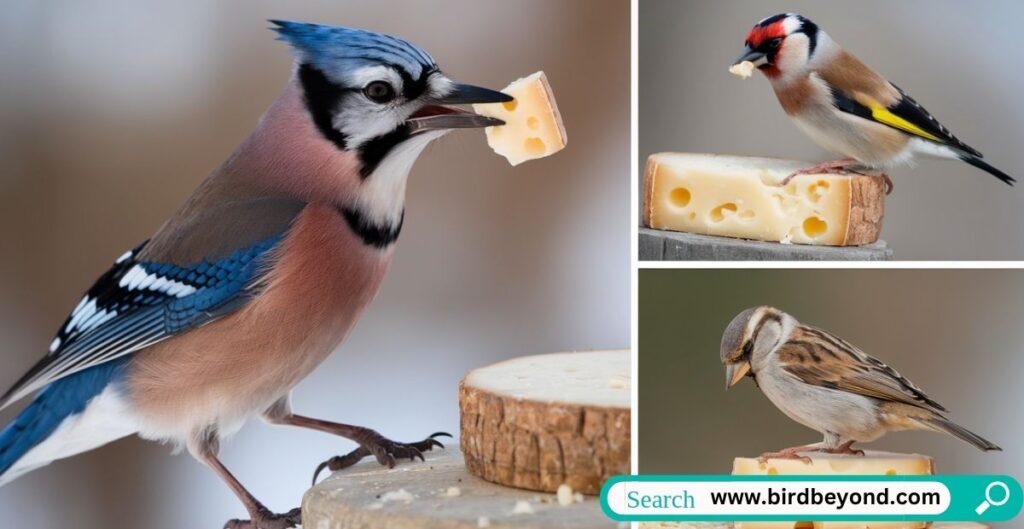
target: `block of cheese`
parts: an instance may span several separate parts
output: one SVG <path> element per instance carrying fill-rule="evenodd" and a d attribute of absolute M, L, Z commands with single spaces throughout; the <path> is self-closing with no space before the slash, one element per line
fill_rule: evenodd
<path fill-rule="evenodd" d="M 564 484 L 583 494 L 598 494 L 603 483 L 611 476 L 630 473 L 630 405 L 631 399 L 630 352 L 624 350 L 570 353 L 560 353 L 521 357 L 471 371 L 460 384 L 461 446 L 469 472 L 491 482 L 523 489 L 554 492 Z"/>
<path fill-rule="evenodd" d="M 643 191 L 644 200 L 643 221 L 649 228 L 786 243 L 839 246 L 872 244 L 879 238 L 884 213 L 885 183 L 879 175 L 841 174 L 817 174 L 796 176 L 784 187 L 778 186 L 789 174 L 814 164 L 780 159 L 701 154 L 661 153 L 650 156 L 647 163 Z"/>
<path fill-rule="evenodd" d="M 507 158 L 510 164 L 514 166 L 526 161 L 549 156 L 563 149 L 567 142 L 567 135 L 552 91 L 544 72 L 539 72 L 515 81 L 501 91 L 515 98 L 512 102 L 473 105 L 474 111 L 478 114 L 503 120 L 505 125 L 498 127 L 489 127 L 485 129 L 489 146 L 497 153 Z"/>
<path fill-rule="evenodd" d="M 764 465 L 756 458 L 735 458 L 733 465 L 733 475 L 931 475 L 935 474 L 934 461 L 930 457 L 914 454 L 902 454 L 873 451 L 867 451 L 864 456 L 809 453 L 801 454 L 812 458 L 812 463 L 808 464 L 800 460 L 788 459 L 769 459 Z M 741 522 L 736 524 L 736 529 L 915 529 L 929 527 L 928 522 L 828 522 L 795 521 L 791 522 Z"/>

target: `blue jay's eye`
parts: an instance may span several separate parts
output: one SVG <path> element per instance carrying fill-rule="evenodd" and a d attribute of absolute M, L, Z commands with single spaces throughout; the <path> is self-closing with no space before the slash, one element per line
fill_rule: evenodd
<path fill-rule="evenodd" d="M 384 81 L 374 81 L 365 86 L 363 92 L 367 98 L 377 103 L 387 103 L 395 98 L 395 90 L 390 84 Z"/>
<path fill-rule="evenodd" d="M 771 40 L 769 44 L 771 48 L 778 48 L 781 44 L 783 39 L 781 38 L 775 38 Z"/>

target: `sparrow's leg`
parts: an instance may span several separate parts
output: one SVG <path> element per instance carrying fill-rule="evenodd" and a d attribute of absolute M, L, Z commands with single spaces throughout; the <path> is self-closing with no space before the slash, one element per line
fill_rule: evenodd
<path fill-rule="evenodd" d="M 264 413 L 264 419 L 273 424 L 289 425 L 312 429 L 340 436 L 359 443 L 359 447 L 345 455 L 335 456 L 318 465 L 313 478 L 314 484 L 320 472 L 326 469 L 334 471 L 349 467 L 366 457 L 373 455 L 381 465 L 393 468 L 398 459 L 407 458 L 411 460 L 419 459 L 425 461 L 423 452 L 431 450 L 435 447 L 444 448 L 443 444 L 435 438 L 440 437 L 453 437 L 446 432 L 436 432 L 421 441 L 410 443 L 395 442 L 368 428 L 320 420 L 291 413 L 287 399 L 281 399 Z"/>
<path fill-rule="evenodd" d="M 833 448 L 824 448 L 820 451 L 832 454 L 842 454 L 860 456 L 864 456 L 864 450 L 853 449 L 854 440 L 849 440 Z"/>
<path fill-rule="evenodd" d="M 822 163 L 814 166 L 796 171 L 784 178 L 777 186 L 784 187 L 794 178 L 801 175 L 812 174 L 844 174 L 851 172 L 850 167 L 860 165 L 859 161 L 852 159 L 841 159 Z"/>
<path fill-rule="evenodd" d="M 301 508 L 296 508 L 286 513 L 280 514 L 273 513 L 254 497 L 233 475 L 223 464 L 217 456 L 219 449 L 219 442 L 216 431 L 212 429 L 208 429 L 198 433 L 188 442 L 188 449 L 192 455 L 215 471 L 236 495 L 245 507 L 250 517 L 249 520 L 232 519 L 224 525 L 224 529 L 289 529 L 301 524 Z"/>
<path fill-rule="evenodd" d="M 766 464 L 769 459 L 797 459 L 807 464 L 812 464 L 811 458 L 806 456 L 801 456 L 799 452 L 815 452 L 824 450 L 821 442 L 814 444 L 806 445 L 788 448 L 775 452 L 767 452 L 762 454 L 757 458 L 760 464 Z"/>

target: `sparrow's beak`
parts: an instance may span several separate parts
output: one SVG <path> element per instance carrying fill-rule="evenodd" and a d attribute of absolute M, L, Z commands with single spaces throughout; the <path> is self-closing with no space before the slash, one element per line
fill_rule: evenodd
<path fill-rule="evenodd" d="M 407 123 L 410 128 L 410 132 L 414 134 L 434 130 L 442 130 L 460 128 L 478 128 L 504 125 L 503 120 L 482 116 L 445 105 L 464 105 L 478 103 L 500 103 L 514 101 L 512 97 L 506 94 L 486 88 L 465 84 L 457 84 L 452 92 L 440 99 L 436 100 L 437 104 L 424 106 L 407 119 Z"/>
<path fill-rule="evenodd" d="M 739 382 L 750 370 L 750 363 L 745 361 L 726 365 L 726 389 L 730 388 Z"/>
<path fill-rule="evenodd" d="M 763 52 L 755 50 L 749 46 L 745 46 L 744 50 L 732 65 L 736 65 L 746 61 L 752 62 L 757 67 L 767 63 L 767 56 Z"/>

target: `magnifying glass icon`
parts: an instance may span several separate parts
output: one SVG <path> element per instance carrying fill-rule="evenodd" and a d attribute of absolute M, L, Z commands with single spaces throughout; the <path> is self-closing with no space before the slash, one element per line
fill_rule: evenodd
<path fill-rule="evenodd" d="M 986 488 L 984 495 L 985 499 L 975 510 L 977 515 L 982 515 L 992 506 L 998 507 L 1004 505 L 1008 502 L 1010 495 L 1009 487 L 1004 482 L 998 481 L 991 482 Z M 992 499 L 992 493 L 993 489 L 1002 489 L 1002 499 L 997 501 Z"/>

